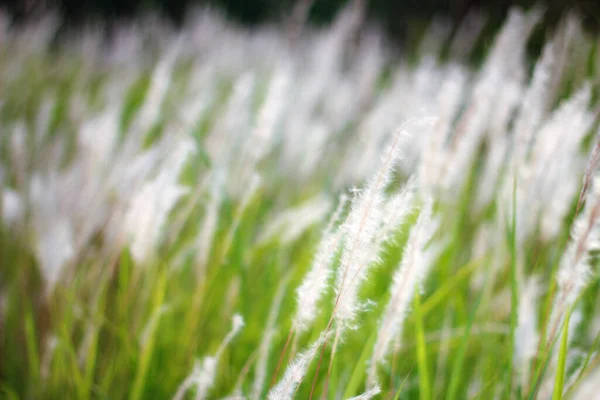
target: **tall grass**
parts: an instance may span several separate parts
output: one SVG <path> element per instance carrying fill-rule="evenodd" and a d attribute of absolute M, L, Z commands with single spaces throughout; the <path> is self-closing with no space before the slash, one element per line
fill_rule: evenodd
<path fill-rule="evenodd" d="M 477 39 L 485 19 L 473 14 L 449 41 L 447 25 L 436 20 L 419 43 L 396 52 L 374 26 L 367 25 L 358 0 L 326 28 L 266 26 L 247 31 L 206 10 L 192 13 L 178 32 L 152 17 L 118 26 L 109 41 L 98 26 L 52 41 L 59 24 L 52 14 L 30 26 L 12 26 L 3 14 L 0 35 L 0 397 L 9 398 L 383 399 L 486 398 L 510 399 L 563 398 L 590 399 L 597 391 L 600 301 L 596 271 L 600 212 L 600 177 L 598 173 L 598 39 L 586 36 L 576 15 L 567 15 L 548 38 L 538 61 L 526 58 L 528 39 L 540 21 L 541 10 L 512 10 L 493 44 Z M 481 64 L 471 62 L 474 52 L 487 54 Z"/>

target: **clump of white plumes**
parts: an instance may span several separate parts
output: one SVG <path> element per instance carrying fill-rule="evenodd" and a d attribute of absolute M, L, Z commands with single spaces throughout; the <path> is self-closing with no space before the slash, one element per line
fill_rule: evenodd
<path fill-rule="evenodd" d="M 436 254 L 435 248 L 427 247 L 432 236 L 438 226 L 438 221 L 432 218 L 432 205 L 429 200 L 424 206 L 415 225 L 411 229 L 408 241 L 405 247 L 402 260 L 393 277 L 391 289 L 391 297 L 384 311 L 373 352 L 369 374 L 369 381 L 373 384 L 377 381 L 376 376 L 377 365 L 383 362 L 390 349 L 390 344 L 401 334 L 404 320 L 416 290 L 420 289 L 422 283 L 432 265 L 433 258 Z"/>
<path fill-rule="evenodd" d="M 186 392 L 192 388 L 196 388 L 195 400 L 202 400 L 206 398 L 210 390 L 214 385 L 216 377 L 218 362 L 221 355 L 225 349 L 233 339 L 241 330 L 244 325 L 244 321 L 242 317 L 236 314 L 232 319 L 232 328 L 226 336 L 213 356 L 204 357 L 201 361 L 197 361 L 191 373 L 181 384 L 172 400 L 182 400 Z"/>
<path fill-rule="evenodd" d="M 517 188 L 517 209 L 518 243 L 522 243 L 539 228 L 542 240 L 549 241 L 556 237 L 570 208 L 572 198 L 578 189 L 577 184 L 584 169 L 584 162 L 580 149 L 583 139 L 591 127 L 592 119 L 588 110 L 589 100 L 589 88 L 584 83 L 579 91 L 562 102 L 556 110 L 549 114 L 549 110 L 556 95 L 558 81 L 562 76 L 568 54 L 569 44 L 573 41 L 570 24 L 568 29 L 559 31 L 553 39 L 545 45 L 542 55 L 536 64 L 531 81 L 523 96 L 513 128 L 514 140 L 511 159 L 500 195 L 507 204 L 512 203 L 513 185 L 516 178 Z"/>
<path fill-rule="evenodd" d="M 317 248 L 310 270 L 306 275 L 302 283 L 296 290 L 297 304 L 297 309 L 296 314 L 293 320 L 293 329 L 299 334 L 305 331 L 311 326 L 318 314 L 317 306 L 328 286 L 329 279 L 332 272 L 332 266 L 339 244 L 341 237 L 341 231 L 336 225 L 346 205 L 347 199 L 347 195 L 341 195 L 337 208 L 330 218 L 328 225 L 324 231 L 323 236 Z"/>
<path fill-rule="evenodd" d="M 586 84 L 570 99 L 561 105 L 541 128 L 533 148 L 532 153 L 536 178 L 533 185 L 535 193 L 532 197 L 538 200 L 538 206 L 541 210 L 541 233 L 543 238 L 547 240 L 556 237 L 560 230 L 563 221 L 570 209 L 571 201 L 579 189 L 579 180 L 583 173 L 586 161 L 580 151 L 581 144 L 592 125 L 593 117 L 588 108 L 591 96 L 590 86 Z"/>
<path fill-rule="evenodd" d="M 496 40 L 493 47 L 473 88 L 468 107 L 458 120 L 454 135 L 450 138 L 452 150 L 447 161 L 448 168 L 443 179 L 443 185 L 446 190 L 456 191 L 457 187 L 462 188 L 467 178 L 465 171 L 470 171 L 479 147 L 487 134 L 489 121 L 495 110 L 496 104 L 495 91 L 507 80 L 512 81 L 521 79 L 523 67 L 523 54 L 526 40 L 539 18 L 539 13 L 533 11 L 527 15 L 518 10 L 513 9 Z"/>

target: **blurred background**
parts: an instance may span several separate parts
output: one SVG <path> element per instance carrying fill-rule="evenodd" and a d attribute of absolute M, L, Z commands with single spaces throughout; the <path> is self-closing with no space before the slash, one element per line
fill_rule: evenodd
<path fill-rule="evenodd" d="M 0 0 L 0 5 L 14 16 L 16 21 L 26 21 L 49 9 L 58 10 L 62 16 L 66 28 L 93 21 L 101 20 L 110 23 L 149 12 L 164 15 L 177 26 L 185 19 L 186 11 L 195 6 L 207 6 L 222 10 L 230 19 L 249 25 L 267 22 L 277 22 L 287 19 L 297 0 Z M 470 11 L 482 11 L 488 18 L 490 32 L 499 26 L 510 6 L 519 5 L 527 9 L 535 4 L 543 6 L 547 10 L 544 23 L 544 29 L 551 28 L 565 11 L 576 10 L 582 17 L 587 30 L 597 31 L 600 24 L 600 1 L 595 0 L 397 0 L 366 0 L 367 13 L 370 20 L 376 20 L 395 40 L 402 40 L 413 26 L 430 21 L 432 16 L 439 16 L 447 18 L 456 26 Z M 327 23 L 348 0 L 317 0 L 312 2 L 309 14 L 310 21 L 315 24 Z"/>

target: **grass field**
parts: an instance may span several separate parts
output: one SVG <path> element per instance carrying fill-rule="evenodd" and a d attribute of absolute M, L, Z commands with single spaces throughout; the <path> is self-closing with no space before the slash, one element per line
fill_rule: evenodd
<path fill-rule="evenodd" d="M 179 32 L 151 17 L 118 28 L 108 40 L 97 26 L 52 41 L 58 22 L 51 15 L 31 26 L 11 28 L 5 15 L 0 26 L 0 393 L 2 399 L 425 399 L 594 399 L 600 386 L 600 299 L 596 264 L 600 231 L 599 38 L 585 36 L 576 15 L 566 15 L 535 60 L 525 50 L 543 12 L 513 9 L 493 42 L 478 40 L 486 18 L 473 14 L 452 36 L 446 23 L 435 19 L 418 41 L 397 50 L 351 6 L 328 27 L 291 31 L 276 25 L 246 31 L 205 10 L 192 15 Z"/>

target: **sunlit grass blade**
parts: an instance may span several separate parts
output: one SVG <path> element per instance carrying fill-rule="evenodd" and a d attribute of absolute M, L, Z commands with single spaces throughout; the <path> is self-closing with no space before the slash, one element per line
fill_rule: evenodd
<path fill-rule="evenodd" d="M 552 400 L 561 400 L 563 396 L 564 389 L 565 375 L 566 364 L 568 348 L 568 336 L 569 322 L 571 314 L 571 309 L 569 309 L 566 314 L 564 319 L 561 342 L 558 357 Z"/>
<path fill-rule="evenodd" d="M 474 305 L 469 315 L 463 336 L 459 345 L 458 352 L 455 356 L 452 365 L 452 369 L 448 391 L 446 397 L 447 400 L 453 400 L 457 399 L 459 387 L 463 378 L 462 371 L 469 343 L 471 330 L 480 305 L 484 296 L 485 291 L 482 290 L 478 296 Z M 487 272 L 484 284 L 484 288 L 487 283 Z"/>
<path fill-rule="evenodd" d="M 516 331 L 518 322 L 518 292 L 517 261 L 517 249 L 516 236 L 517 228 L 516 224 L 517 204 L 517 179 L 515 175 L 513 183 L 511 222 L 509 230 L 510 266 L 510 282 L 511 298 L 510 321 L 510 337 L 508 354 L 506 378 L 507 382 L 506 385 L 508 397 L 512 399 L 514 375 L 513 375 L 515 340 Z"/>
<path fill-rule="evenodd" d="M 31 389 L 35 389 L 39 383 L 40 362 L 37 342 L 35 325 L 30 307 L 27 307 L 25 318 L 25 326 L 27 349 L 28 371 L 28 379 L 31 384 Z"/>
<path fill-rule="evenodd" d="M 420 399 L 426 400 L 431 399 L 431 385 L 429 377 L 429 370 L 427 354 L 427 347 L 424 330 L 423 321 L 423 315 L 420 308 L 420 294 L 417 292 L 414 297 L 413 306 L 414 306 L 415 324 L 415 330 L 417 345 L 417 356 L 419 379 L 419 389 Z"/>
<path fill-rule="evenodd" d="M 149 318 L 157 317 L 155 323 L 150 322 L 152 325 L 143 343 L 141 343 L 141 352 L 137 367 L 130 397 L 131 400 L 138 400 L 142 398 L 145 385 L 146 376 L 154 350 L 155 337 L 160 321 L 160 309 L 163 304 L 167 280 L 167 273 L 163 270 L 159 274 L 153 296 L 153 307 Z"/>
<path fill-rule="evenodd" d="M 372 330 L 371 334 L 363 347 L 362 351 L 354 366 L 354 368 L 347 385 L 342 398 L 348 398 L 356 394 L 361 385 L 364 383 L 367 366 L 367 361 L 373 348 L 373 346 L 377 338 L 377 330 Z"/>

